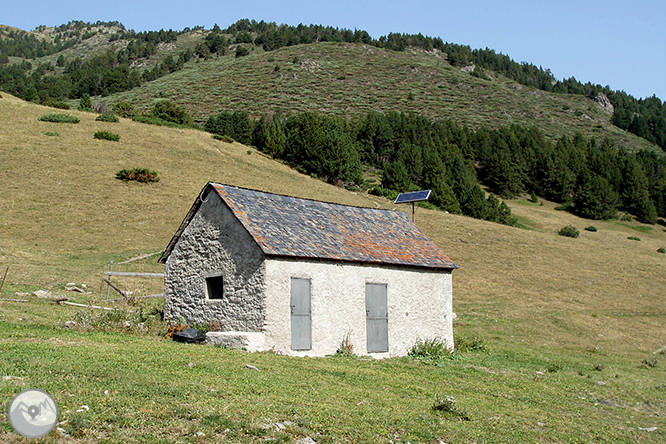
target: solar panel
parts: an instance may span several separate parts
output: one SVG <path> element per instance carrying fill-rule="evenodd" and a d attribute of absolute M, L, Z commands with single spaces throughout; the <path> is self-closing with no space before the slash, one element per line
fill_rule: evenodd
<path fill-rule="evenodd" d="M 428 199 L 431 193 L 431 190 L 425 190 L 421 191 L 403 193 L 399 194 L 394 203 L 396 204 L 403 203 L 415 202 L 420 201 L 424 201 Z"/>

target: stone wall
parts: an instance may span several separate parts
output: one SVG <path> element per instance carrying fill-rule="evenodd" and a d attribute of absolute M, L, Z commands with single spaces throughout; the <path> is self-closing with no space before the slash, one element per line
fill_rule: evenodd
<path fill-rule="evenodd" d="M 220 331 L 261 332 L 264 324 L 263 296 L 265 287 L 264 280 L 264 255 L 258 246 L 217 194 L 213 192 L 207 195 L 198 211 L 185 230 L 165 264 L 165 318 L 175 321 L 181 320 L 191 325 L 206 325 Z M 207 299 L 206 277 L 222 275 L 224 282 L 223 298 L 214 300 Z"/>
<path fill-rule="evenodd" d="M 367 355 L 365 296 L 365 283 L 387 283 L 389 347 L 389 352 L 371 354 L 375 357 L 398 356 L 406 355 L 418 339 L 432 339 L 438 337 L 453 347 L 452 314 L 452 275 L 450 271 L 431 271 L 423 269 L 315 261 L 307 261 L 284 258 L 267 258 L 266 263 L 266 304 L 265 346 L 276 351 L 296 356 L 322 356 L 335 353 L 347 334 L 357 355 Z M 311 279 L 312 349 L 308 351 L 291 351 L 290 290 L 292 277 Z"/>

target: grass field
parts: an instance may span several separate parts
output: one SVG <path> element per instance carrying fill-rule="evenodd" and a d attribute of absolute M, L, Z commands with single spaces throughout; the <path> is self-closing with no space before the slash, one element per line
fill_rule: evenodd
<path fill-rule="evenodd" d="M 397 208 L 386 200 L 337 188 L 293 171 L 245 146 L 218 142 L 204 132 L 141 125 L 122 118 L 119 123 L 95 122 L 95 114 L 67 111 L 82 120 L 77 124 L 42 123 L 37 118 L 54 110 L 22 102 L 2 92 L 0 108 L 0 273 L 10 268 L 0 298 L 26 299 L 30 302 L 0 301 L 0 442 L 28 442 L 13 432 L 5 415 L 13 395 L 28 387 L 41 388 L 55 396 L 65 437 L 53 432 L 39 442 L 294 442 L 305 435 L 319 442 L 381 442 L 514 443 L 531 442 L 660 443 L 666 441 L 666 356 L 651 353 L 666 343 L 666 256 L 655 251 L 666 244 L 665 228 L 624 221 L 592 222 L 554 209 L 555 203 L 508 202 L 527 229 L 519 229 L 417 207 L 417 223 L 461 268 L 454 272 L 454 330 L 459 345 L 472 342 L 482 347 L 429 363 L 398 357 L 377 362 L 363 357 L 291 358 L 270 353 L 252 354 L 219 348 L 181 345 L 162 338 L 165 327 L 155 315 L 154 300 L 134 306 L 117 305 L 122 311 L 104 318 L 98 311 L 52 304 L 42 299 L 15 295 L 40 289 L 97 304 L 106 294 L 100 283 L 111 259 L 118 262 L 163 250 L 202 187 L 209 180 L 298 196 L 350 204 Z M 161 181 L 153 184 L 126 183 L 113 178 L 118 170 L 137 167 L 158 171 Z M 447 412 L 434 410 L 435 400 L 450 395 L 469 421 Z M 160 271 L 155 255 L 125 265 L 127 271 Z M 556 231 L 571 223 L 582 231 L 579 239 L 557 236 Z M 120 135 L 120 142 L 93 139 L 94 132 L 104 130 Z M 66 292 L 67 283 L 86 284 L 92 295 Z M 77 320 L 77 329 L 63 327 L 66 320 Z M 592 224 L 599 232 L 583 231 Z"/>

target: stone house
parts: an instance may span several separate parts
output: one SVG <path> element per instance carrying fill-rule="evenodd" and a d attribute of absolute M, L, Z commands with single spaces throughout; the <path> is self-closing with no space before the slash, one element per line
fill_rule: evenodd
<path fill-rule="evenodd" d="M 208 340 L 255 351 L 271 350 L 293 356 L 322 356 L 335 353 L 345 338 L 353 347 L 354 353 L 381 357 L 405 355 L 418 339 L 440 338 L 453 348 L 452 270 L 458 267 L 402 212 L 356 207 L 285 196 L 209 182 L 198 197 L 160 259 L 165 266 L 165 318 L 212 327 Z"/>

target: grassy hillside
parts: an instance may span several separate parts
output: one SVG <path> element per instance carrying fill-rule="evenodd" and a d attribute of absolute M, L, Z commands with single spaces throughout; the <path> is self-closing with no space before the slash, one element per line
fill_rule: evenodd
<path fill-rule="evenodd" d="M 245 110 L 255 116 L 274 111 L 312 111 L 351 116 L 372 111 L 386 112 L 390 110 L 419 113 L 434 119 L 449 119 L 474 127 L 485 125 L 496 127 L 515 123 L 528 126 L 536 125 L 552 138 L 581 132 L 588 137 L 611 137 L 628 148 L 654 148 L 650 143 L 610 124 L 611 115 L 593 101 L 584 97 L 550 93 L 526 87 L 502 76 L 490 73 L 491 80 L 479 79 L 449 64 L 442 55 L 420 51 L 396 52 L 360 44 L 319 43 L 284 48 L 266 53 L 256 46 L 249 56 L 236 59 L 232 50 L 222 57 L 190 62 L 181 70 L 128 92 L 115 94 L 104 100 L 113 103 L 124 99 L 147 111 L 158 99 L 169 98 L 185 108 L 199 121 L 222 111 Z"/>
<path fill-rule="evenodd" d="M 593 222 L 544 206 L 520 200 L 508 202 L 528 229 L 518 229 L 418 207 L 417 223 L 461 268 L 454 272 L 454 311 L 459 315 L 454 327 L 460 345 L 475 338 L 484 348 L 429 365 L 404 358 L 376 362 L 355 358 L 294 359 L 267 353 L 252 355 L 228 350 L 177 345 L 152 333 L 92 332 L 62 328 L 64 320 L 98 316 L 80 308 L 56 306 L 30 296 L 28 303 L 0 301 L 0 374 L 15 377 L 0 381 L 3 416 L 11 397 L 27 386 L 48 390 L 60 405 L 62 425 L 75 442 L 109 441 L 200 442 L 262 442 L 269 437 L 285 443 L 309 435 L 319 442 L 361 441 L 432 442 L 662 442 L 666 436 L 666 358 L 651 352 L 664 345 L 666 256 L 655 251 L 666 244 L 664 227 L 617 221 Z M 76 125 L 39 122 L 40 115 L 61 111 L 29 104 L 2 93 L 0 112 L 0 272 L 11 266 L 0 298 L 18 298 L 15 293 L 44 288 L 63 295 L 66 282 L 86 283 L 93 295 L 77 295 L 77 302 L 99 301 L 102 274 L 111 259 L 121 261 L 163 250 L 204 184 L 210 180 L 286 194 L 350 204 L 396 208 L 391 202 L 337 188 L 295 172 L 245 146 L 214 141 L 207 133 L 143 125 L 123 119 L 118 123 L 95 122 L 95 114 L 70 111 L 82 120 Z M 162 179 L 156 184 L 125 183 L 113 178 L 117 170 L 142 166 L 157 171 Z M 431 408 L 436 396 L 452 395 L 471 420 L 465 422 Z M 127 270 L 160 271 L 154 256 L 129 264 Z M 559 237 L 555 231 L 571 223 L 582 231 L 580 239 Z M 0 441 L 21 442 L 4 419 L 0 420 Z M 105 130 L 121 135 L 119 143 L 93 139 L 94 131 Z M 285 432 L 263 425 L 291 421 Z M 600 230 L 595 233 L 582 230 L 593 223 Z M 260 372 L 249 371 L 244 364 L 259 366 Z"/>
<path fill-rule="evenodd" d="M 147 110 L 159 99 L 170 98 L 188 110 L 200 123 L 216 112 L 237 110 L 248 111 L 255 117 L 280 110 L 287 112 L 313 111 L 348 116 L 375 111 L 386 112 L 392 110 L 420 113 L 434 119 L 451 119 L 459 123 L 477 127 L 482 125 L 505 126 L 514 123 L 529 126 L 536 125 L 549 136 L 555 138 L 580 132 L 587 136 L 610 137 L 629 149 L 658 149 L 647 141 L 616 127 L 610 123 L 611 114 L 585 96 L 549 93 L 524 86 L 488 70 L 488 80 L 476 78 L 462 69 L 451 66 L 443 53 L 410 49 L 398 52 L 367 45 L 323 42 L 314 44 L 285 47 L 275 51 L 266 52 L 258 46 L 242 44 L 250 49 L 250 56 L 235 58 L 235 44 L 231 45 L 225 56 L 191 60 L 183 69 L 130 91 L 94 100 L 111 104 L 122 100 L 132 102 L 138 109 Z M 93 28 L 90 32 L 103 31 L 60 53 L 32 60 L 34 69 L 46 60 L 53 65 L 61 54 L 69 60 L 79 57 L 86 59 L 112 49 L 116 51 L 128 45 L 126 40 L 109 41 L 109 37 L 118 28 Z M 176 58 L 185 49 L 194 50 L 197 44 L 203 41 L 208 31 L 196 30 L 179 35 L 176 43 L 158 44 L 158 52 L 149 58 L 137 60 L 132 66 L 140 70 L 151 69 L 170 55 Z M 50 38 L 52 27 L 30 32 L 40 37 Z M 17 64 L 21 60 L 12 56 L 11 61 Z"/>

